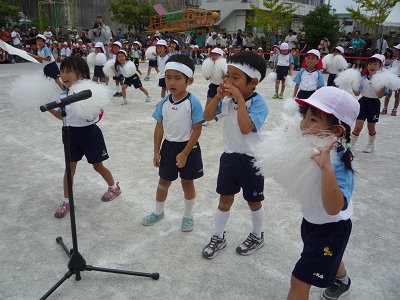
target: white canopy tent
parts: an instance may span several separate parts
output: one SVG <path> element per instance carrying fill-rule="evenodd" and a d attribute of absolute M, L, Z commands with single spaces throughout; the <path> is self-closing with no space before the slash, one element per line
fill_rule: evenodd
<path fill-rule="evenodd" d="M 386 19 L 382 24 L 384 26 L 400 27 L 400 2 L 397 2 L 396 4 Z"/>

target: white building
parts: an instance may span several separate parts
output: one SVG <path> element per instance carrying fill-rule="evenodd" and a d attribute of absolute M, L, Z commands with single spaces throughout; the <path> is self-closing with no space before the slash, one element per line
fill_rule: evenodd
<path fill-rule="evenodd" d="M 216 23 L 219 27 L 225 28 L 227 33 L 232 33 L 240 29 L 244 30 L 247 24 L 245 19 L 250 16 L 256 18 L 254 13 L 249 4 L 253 4 L 261 9 L 265 9 L 262 0 L 201 0 L 200 8 L 211 11 L 215 11 L 219 13 L 219 17 Z M 304 0 L 290 1 L 286 0 L 285 2 L 292 5 L 297 8 L 294 13 L 295 17 L 290 27 L 295 31 L 298 31 L 302 27 L 301 18 L 315 8 L 315 6 L 323 4 L 325 0 Z M 260 28 L 254 28 L 252 32 L 257 33 Z"/>

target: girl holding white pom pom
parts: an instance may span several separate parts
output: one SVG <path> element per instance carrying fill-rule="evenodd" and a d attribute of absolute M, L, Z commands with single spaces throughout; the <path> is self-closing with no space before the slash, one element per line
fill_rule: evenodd
<path fill-rule="evenodd" d="M 227 64 L 225 59 L 223 58 L 224 52 L 221 48 L 215 48 L 211 50 L 210 55 L 207 59 L 205 59 L 202 65 L 202 72 L 206 80 L 210 80 L 210 82 L 207 93 L 207 98 L 206 107 L 217 93 L 217 89 L 225 76 L 227 75 Z M 204 121 L 202 126 L 207 126 L 208 122 Z"/>
<path fill-rule="evenodd" d="M 367 69 L 367 74 L 361 78 L 360 86 L 358 90 L 353 90 L 353 93 L 357 96 L 362 95 L 362 97 L 358 100 L 360 104 L 360 111 L 356 121 L 356 124 L 351 136 L 351 143 L 354 148 L 359 136 L 359 135 L 363 128 L 365 120 L 367 120 L 367 125 L 369 136 L 369 140 L 363 152 L 366 153 L 372 153 L 374 150 L 374 143 L 376 136 L 376 123 L 378 122 L 380 113 L 380 100 L 385 94 L 385 86 L 381 87 L 377 91 L 371 83 L 372 79 L 384 65 L 385 59 L 384 55 L 379 54 L 375 54 L 368 60 Z"/>
<path fill-rule="evenodd" d="M 37 55 L 29 54 L 36 59 L 45 66 L 43 70 L 46 77 L 50 77 L 54 79 L 57 85 L 64 91 L 64 87 L 60 79 L 60 72 L 55 60 L 55 59 L 50 50 L 45 43 L 46 37 L 39 33 L 36 37 Z"/>
<path fill-rule="evenodd" d="M 398 75 L 400 75 L 400 44 L 399 44 L 395 46 L 394 45 L 395 51 L 395 55 L 396 59 L 391 62 L 389 66 L 390 69 L 395 69 Z M 397 111 L 400 101 L 400 90 L 395 90 L 395 97 L 394 95 L 395 100 L 393 108 L 391 112 L 392 117 L 397 115 Z M 387 109 L 391 95 L 392 95 L 392 90 L 390 90 L 388 95 L 385 98 L 384 102 L 384 106 L 380 114 L 382 115 L 386 115 L 387 113 Z"/>
<path fill-rule="evenodd" d="M 102 83 L 104 79 L 105 75 L 103 71 L 103 66 L 107 60 L 107 59 L 104 46 L 102 42 L 97 42 L 95 45 L 95 52 L 90 53 L 87 58 L 88 63 L 94 65 L 94 70 L 93 81 L 95 82 Z"/>
<path fill-rule="evenodd" d="M 65 107 L 67 114 L 66 120 L 69 127 L 70 137 L 71 174 L 73 179 L 76 169 L 78 161 L 85 155 L 88 162 L 93 165 L 94 170 L 98 172 L 108 184 L 108 189 L 100 199 L 105 202 L 115 199 L 121 192 L 118 182 L 115 182 L 111 173 L 101 162 L 109 158 L 103 135 L 100 129 L 96 124 L 99 119 L 98 114 L 91 120 L 85 119 L 75 114 L 70 104 Z M 59 98 L 67 97 L 72 86 L 80 80 L 90 80 L 90 73 L 89 68 L 86 62 L 81 56 L 68 57 L 64 59 L 60 66 L 61 74 L 61 79 L 65 87 L 64 91 Z M 63 218 L 69 212 L 68 191 L 66 176 L 64 174 L 64 199 L 63 203 L 56 211 L 54 215 L 57 218 Z M 50 110 L 49 112 L 59 119 L 61 119 L 61 112 L 56 110 Z"/>
<path fill-rule="evenodd" d="M 301 236 L 304 244 L 301 256 L 294 268 L 291 278 L 291 287 L 286 299 L 308 299 L 311 285 L 327 289 L 322 292 L 321 299 L 338 299 L 349 292 L 351 281 L 347 274 L 342 258 L 350 236 L 352 225 L 350 218 L 353 211 L 351 198 L 354 187 L 354 172 L 352 166 L 353 157 L 350 148 L 350 126 L 355 120 L 359 111 L 359 105 L 356 99 L 347 92 L 334 87 L 323 87 L 314 93 L 307 99 L 296 99 L 297 103 L 302 106 L 302 113 L 303 117 L 300 122 L 300 139 L 309 140 L 309 137 L 320 144 L 311 156 L 315 163 L 311 166 L 316 179 L 314 184 L 304 187 L 303 192 L 309 194 L 309 190 L 316 190 L 312 200 L 308 197 L 300 202 L 300 207 L 303 217 L 301 228 Z M 256 153 L 256 159 L 265 159 L 267 163 L 280 158 L 270 157 L 271 153 L 260 147 Z M 285 179 L 281 184 L 300 198 L 304 197 L 299 194 L 300 186 L 292 187 L 293 183 Z M 254 164 L 260 168 L 263 175 L 273 174 L 281 172 L 280 168 L 273 170 L 259 162 Z M 311 173 L 301 174 L 296 175 L 302 179 L 298 184 L 303 185 L 311 182 L 303 176 L 312 177 Z M 292 156 L 298 155 L 300 149 L 292 147 Z M 285 145 L 275 145 L 275 147 L 286 148 L 291 146 L 286 143 Z M 289 133 L 286 131 L 282 131 L 280 135 Z M 304 159 L 309 160 L 310 155 Z M 310 143 L 309 148 L 313 147 Z"/>
<path fill-rule="evenodd" d="M 125 50 L 119 50 L 116 57 L 114 67 L 114 71 L 116 75 L 121 72 L 124 77 L 122 88 L 122 95 L 123 99 L 121 105 L 127 105 L 126 95 L 126 91 L 129 86 L 133 85 L 136 89 L 140 89 L 146 96 L 146 102 L 150 102 L 151 98 L 147 90 L 143 86 L 141 81 L 138 75 L 135 71 L 136 67 L 133 62 L 128 59 L 127 54 Z"/>

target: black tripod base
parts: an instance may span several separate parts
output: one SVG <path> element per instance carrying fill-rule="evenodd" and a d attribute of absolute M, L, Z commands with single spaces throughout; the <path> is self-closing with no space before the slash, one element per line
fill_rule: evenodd
<path fill-rule="evenodd" d="M 79 252 L 74 253 L 73 248 L 69 251 L 63 242 L 62 237 L 57 237 L 56 242 L 61 245 L 63 249 L 69 257 L 68 267 L 69 271 L 39 300 L 45 299 L 53 293 L 60 285 L 74 274 L 76 275 L 76 281 L 81 280 L 80 272 L 85 271 L 95 271 L 128 275 L 138 276 L 145 277 L 149 277 L 155 280 L 158 280 L 160 276 L 159 273 L 146 273 L 114 269 L 104 268 L 87 265 L 85 260 Z"/>

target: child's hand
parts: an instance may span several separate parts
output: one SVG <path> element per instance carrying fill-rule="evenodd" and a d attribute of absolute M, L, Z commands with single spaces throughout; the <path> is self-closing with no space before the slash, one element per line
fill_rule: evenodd
<path fill-rule="evenodd" d="M 217 89 L 217 96 L 221 99 L 225 97 L 226 95 L 225 89 L 224 82 L 222 81 Z"/>
<path fill-rule="evenodd" d="M 224 87 L 224 90 L 227 96 L 236 100 L 243 98 L 242 94 L 239 89 L 225 79 L 223 83 Z"/>
<path fill-rule="evenodd" d="M 181 152 L 182 153 L 179 153 L 176 157 L 176 165 L 178 168 L 182 168 L 186 165 L 187 157 L 186 155 Z"/>
<path fill-rule="evenodd" d="M 158 168 L 160 165 L 160 155 L 161 154 L 158 153 L 154 154 L 153 162 L 155 167 Z"/>
<path fill-rule="evenodd" d="M 330 152 L 333 148 L 336 142 L 337 142 L 337 138 L 336 137 L 332 137 L 330 141 L 324 148 L 316 147 L 315 148 L 315 152 L 317 152 L 310 157 L 317 163 L 317 164 L 321 169 L 326 167 L 327 166 L 331 166 L 330 157 Z"/>

